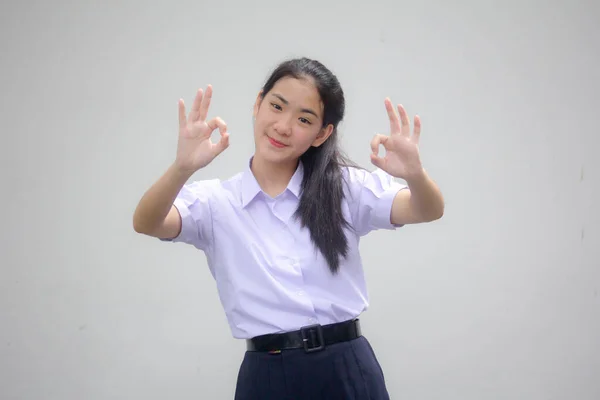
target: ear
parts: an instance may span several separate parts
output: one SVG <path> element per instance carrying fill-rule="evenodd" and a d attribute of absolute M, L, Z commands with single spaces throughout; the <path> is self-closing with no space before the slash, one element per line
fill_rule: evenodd
<path fill-rule="evenodd" d="M 262 97 L 263 91 L 261 90 L 258 94 L 256 99 L 253 111 L 253 116 L 255 119 L 257 115 L 261 104 L 262 102 Z"/>
<path fill-rule="evenodd" d="M 322 128 L 316 138 L 311 145 L 314 147 L 318 147 L 322 145 L 329 137 L 333 132 L 334 128 L 332 124 L 330 124 L 323 128 Z"/>

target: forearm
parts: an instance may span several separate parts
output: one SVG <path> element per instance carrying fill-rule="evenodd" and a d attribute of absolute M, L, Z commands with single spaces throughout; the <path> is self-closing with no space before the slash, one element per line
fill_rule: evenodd
<path fill-rule="evenodd" d="M 151 231 L 163 222 L 168 214 L 178 194 L 187 181 L 191 177 L 191 173 L 185 172 L 173 165 L 171 165 L 167 170 L 148 190 L 141 199 L 135 211 L 133 219 L 134 229 L 139 232 L 146 232 Z"/>
<path fill-rule="evenodd" d="M 444 200 L 440 190 L 433 180 L 429 176 L 424 169 L 420 173 L 406 180 L 408 186 L 410 191 L 410 207 L 414 214 L 418 216 L 419 220 L 426 222 L 432 221 L 441 218 L 444 212 Z"/>

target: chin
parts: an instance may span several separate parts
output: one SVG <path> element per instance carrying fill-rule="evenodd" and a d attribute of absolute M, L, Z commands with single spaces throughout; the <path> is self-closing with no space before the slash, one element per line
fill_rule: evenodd
<path fill-rule="evenodd" d="M 268 137 L 264 136 L 264 141 L 260 145 L 256 146 L 256 155 L 265 161 L 276 164 L 283 163 L 287 163 L 298 158 L 290 151 L 291 149 L 287 148 L 283 148 L 279 149 L 272 146 L 272 145 L 269 141 Z"/>
<path fill-rule="evenodd" d="M 270 163 L 280 163 L 284 162 L 289 161 L 290 157 L 289 155 L 284 154 L 272 151 L 261 149 L 263 150 L 259 151 L 257 155 L 262 159 Z"/>

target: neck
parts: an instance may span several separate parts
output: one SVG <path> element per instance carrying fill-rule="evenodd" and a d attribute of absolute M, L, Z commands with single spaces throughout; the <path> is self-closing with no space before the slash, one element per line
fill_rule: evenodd
<path fill-rule="evenodd" d="M 298 165 L 298 160 L 288 163 L 275 163 L 269 162 L 259 157 L 254 156 L 251 165 L 251 170 L 262 190 L 271 197 L 275 197 L 285 190 L 295 172 Z"/>

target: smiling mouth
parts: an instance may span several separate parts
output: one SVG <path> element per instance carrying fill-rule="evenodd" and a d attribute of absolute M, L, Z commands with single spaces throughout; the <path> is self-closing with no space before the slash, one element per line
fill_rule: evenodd
<path fill-rule="evenodd" d="M 267 135 L 267 137 L 270 143 L 274 146 L 278 148 L 288 147 L 287 146 L 287 145 L 276 140 Z"/>

